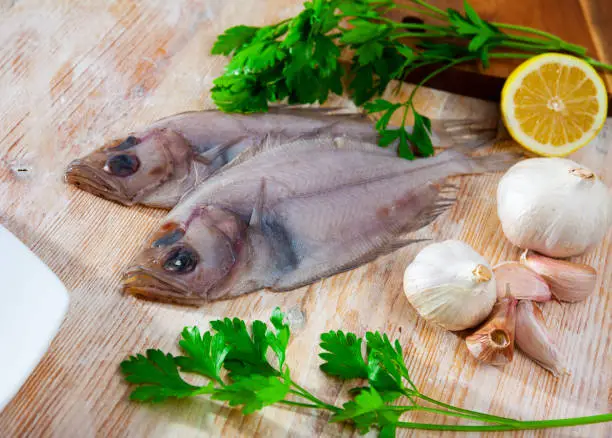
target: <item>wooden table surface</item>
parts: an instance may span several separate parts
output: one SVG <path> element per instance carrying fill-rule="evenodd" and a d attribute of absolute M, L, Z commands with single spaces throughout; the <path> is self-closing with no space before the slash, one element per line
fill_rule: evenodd
<path fill-rule="evenodd" d="M 351 426 L 327 425 L 328 414 L 301 413 L 286 408 L 267 408 L 248 417 L 204 398 L 150 407 L 127 401 L 129 389 L 118 372 L 118 363 L 128 355 L 152 346 L 173 351 L 182 326 L 197 324 L 205 328 L 210 320 L 232 315 L 247 319 L 266 318 L 276 305 L 289 312 L 295 328 L 287 359 L 297 380 L 327 401 L 341 403 L 348 387 L 325 377 L 318 369 L 318 337 L 321 332 L 340 328 L 362 334 L 367 330 L 382 330 L 401 340 L 413 379 L 427 395 L 467 408 L 523 419 L 541 419 L 611 412 L 611 316 L 612 236 L 578 260 L 591 264 L 600 272 L 596 292 L 584 302 L 572 304 L 547 303 L 543 311 L 553 331 L 559 334 L 561 351 L 570 358 L 571 375 L 556 379 L 519 353 L 503 370 L 475 363 L 458 337 L 420 319 L 404 297 L 401 286 L 403 271 L 420 246 L 409 247 L 355 270 L 288 293 L 258 292 L 238 299 L 191 308 L 142 301 L 121 293 L 120 274 L 165 212 L 142 208 L 125 208 L 65 186 L 61 177 L 65 164 L 115 136 L 171 113 L 212 107 L 209 92 L 212 80 L 221 73 L 225 59 L 208 55 L 215 35 L 234 24 L 261 25 L 294 15 L 301 9 L 300 0 L 179 0 L 171 1 L 101 0 L 0 0 L 0 222 L 26 243 L 65 283 L 72 297 L 68 315 L 47 354 L 15 398 L 0 415 L 0 437 L 134 437 L 250 436 L 269 437 L 358 436 Z M 504 239 L 495 211 L 495 189 L 499 175 L 463 179 L 460 200 L 453 209 L 419 234 L 437 239 L 455 238 L 467 241 L 493 263 L 517 258 L 520 252 Z M 423 89 L 416 105 L 433 117 L 496 116 L 495 105 Z M 595 170 L 612 186 L 611 121 L 597 139 L 575 157 Z M 612 428 L 607 424 L 518 434 L 512 436 L 589 437 L 612 436 Z M 433 434 L 404 431 L 401 436 L 439 436 Z M 416 421 L 429 421 L 429 414 L 413 416 Z"/>

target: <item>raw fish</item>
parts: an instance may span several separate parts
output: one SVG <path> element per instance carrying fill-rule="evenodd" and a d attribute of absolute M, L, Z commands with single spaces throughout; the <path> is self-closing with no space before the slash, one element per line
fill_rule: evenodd
<path fill-rule="evenodd" d="M 169 209 L 175 206 L 184 194 L 195 187 L 246 149 L 262 142 L 268 135 L 279 141 L 295 140 L 300 137 L 314 137 L 321 134 L 332 136 L 344 136 L 375 144 L 378 135 L 371 122 L 361 114 L 338 114 L 335 109 L 323 108 L 308 108 L 272 107 L 269 113 L 245 115 L 224 113 L 217 111 L 188 112 L 161 119 L 142 131 L 133 133 L 126 138 L 113 141 L 82 158 L 72 161 L 66 171 L 66 181 L 95 195 L 129 206 L 137 204 Z M 478 144 L 491 139 L 497 132 L 484 121 L 472 120 L 457 120 L 439 121 L 433 120 L 432 127 L 438 141 L 448 144 Z M 391 146 L 387 151 L 389 155 L 396 153 Z"/>
<path fill-rule="evenodd" d="M 281 145 L 270 141 L 246 151 L 190 193 L 170 213 L 148 242 L 133 266 L 124 274 L 125 291 L 155 299 L 190 304 L 200 304 L 207 301 L 234 297 L 264 288 L 280 291 L 287 291 L 363 264 L 412 242 L 405 234 L 426 226 L 454 203 L 454 196 L 444 181 L 450 176 L 505 170 L 516 161 L 516 156 L 507 153 L 470 157 L 455 149 L 449 149 L 434 157 L 410 161 L 391 156 L 377 146 L 345 138 L 320 137 Z"/>

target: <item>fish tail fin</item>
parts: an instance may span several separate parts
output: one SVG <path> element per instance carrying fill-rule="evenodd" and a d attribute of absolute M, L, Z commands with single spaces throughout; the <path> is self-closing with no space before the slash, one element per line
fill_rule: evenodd
<path fill-rule="evenodd" d="M 521 151 L 514 142 L 498 142 L 491 148 L 484 146 L 475 150 L 471 145 L 464 145 L 445 150 L 437 155 L 440 160 L 450 162 L 453 172 L 460 175 L 477 174 L 505 171 L 526 156 Z M 478 155 L 473 155 L 473 153 L 478 153 Z"/>
<path fill-rule="evenodd" d="M 432 140 L 437 147 L 448 148 L 458 146 L 465 146 L 471 148 L 476 148 L 486 144 L 492 143 L 498 136 L 500 124 L 495 122 L 495 119 L 489 118 L 453 119 L 437 119 L 431 120 L 432 126 Z"/>
<path fill-rule="evenodd" d="M 506 151 L 496 152 L 486 155 L 476 156 L 471 156 L 461 152 L 461 148 L 454 148 L 443 152 L 437 156 L 439 159 L 448 161 L 449 176 L 471 175 L 505 171 L 520 160 L 522 157 L 521 153 Z M 454 206 L 457 199 L 460 188 L 459 184 L 447 182 L 445 177 L 443 177 L 436 182 L 431 183 L 429 189 L 430 189 L 431 203 L 419 216 L 415 222 L 413 229 L 418 229 L 428 225 L 435 220 L 441 215 Z"/>
<path fill-rule="evenodd" d="M 467 173 L 472 174 L 476 174 L 498 172 L 504 172 L 523 158 L 521 154 L 513 152 L 498 152 L 488 155 L 473 157 L 467 157 L 466 163 L 469 167 L 469 171 Z"/>

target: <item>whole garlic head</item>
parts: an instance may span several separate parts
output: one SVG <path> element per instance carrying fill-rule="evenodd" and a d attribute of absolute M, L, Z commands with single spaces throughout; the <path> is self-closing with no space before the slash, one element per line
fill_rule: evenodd
<path fill-rule="evenodd" d="M 552 257 L 567 257 L 582 254 L 592 245 L 596 244 L 602 240 L 612 222 L 612 196 L 607 186 L 591 171 L 583 166 L 568 159 L 556 158 L 532 158 L 520 162 L 508 170 L 499 183 L 497 193 L 497 207 L 503 230 L 507 238 L 514 244 L 525 249 L 530 249 Z"/>
<path fill-rule="evenodd" d="M 466 243 L 456 240 L 449 240 L 432 244 L 423 249 L 406 269 L 404 275 L 404 291 L 410 303 L 422 317 L 452 331 L 474 327 L 487 318 L 493 307 L 497 298 L 496 283 L 490 266 L 485 259 Z"/>

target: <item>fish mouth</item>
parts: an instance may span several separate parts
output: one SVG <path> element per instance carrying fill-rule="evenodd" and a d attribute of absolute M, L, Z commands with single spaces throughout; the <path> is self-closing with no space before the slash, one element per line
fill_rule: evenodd
<path fill-rule="evenodd" d="M 64 176 L 65 182 L 100 197 L 113 201 L 119 202 L 125 205 L 132 205 L 131 200 L 122 194 L 120 188 L 116 185 L 102 172 L 81 159 L 78 159 L 71 162 L 67 167 Z"/>
<path fill-rule="evenodd" d="M 135 266 L 128 269 L 124 275 L 122 280 L 124 292 L 151 300 L 190 305 L 198 305 L 208 301 L 205 297 L 194 295 L 183 285 L 177 282 L 167 279 L 161 278 L 154 271 L 143 266 Z"/>

